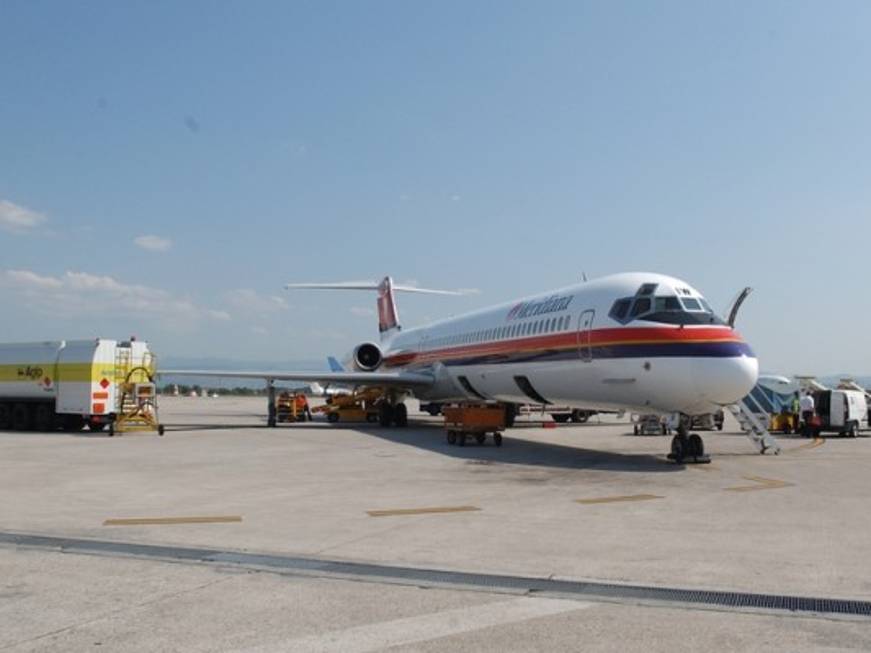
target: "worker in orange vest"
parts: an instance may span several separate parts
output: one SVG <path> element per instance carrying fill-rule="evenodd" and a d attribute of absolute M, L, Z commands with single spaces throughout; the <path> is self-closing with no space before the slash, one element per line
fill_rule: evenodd
<path fill-rule="evenodd" d="M 296 411 L 298 415 L 305 415 L 303 421 L 312 421 L 312 416 L 306 396 L 301 392 L 296 394 L 294 399 L 295 403 Z"/>

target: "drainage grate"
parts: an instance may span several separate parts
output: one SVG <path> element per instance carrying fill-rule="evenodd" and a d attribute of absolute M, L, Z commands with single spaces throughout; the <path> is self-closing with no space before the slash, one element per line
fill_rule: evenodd
<path fill-rule="evenodd" d="M 74 553 L 125 555 L 150 558 L 231 564 L 287 571 L 304 571 L 332 575 L 427 585 L 450 585 L 493 590 L 516 590 L 534 593 L 553 593 L 595 599 L 650 601 L 740 609 L 759 609 L 811 614 L 871 616 L 871 601 L 701 590 L 548 579 L 415 568 L 276 555 L 266 555 L 208 549 L 66 538 L 0 532 L 0 543 L 23 547 L 48 548 Z"/>

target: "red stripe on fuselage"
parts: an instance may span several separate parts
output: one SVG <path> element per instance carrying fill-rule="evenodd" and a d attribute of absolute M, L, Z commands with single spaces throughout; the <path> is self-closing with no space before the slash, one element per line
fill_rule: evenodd
<path fill-rule="evenodd" d="M 473 356 L 555 349 L 575 348 L 579 346 L 579 338 L 583 336 L 586 347 L 586 333 L 575 330 L 551 334 L 446 347 L 422 352 L 401 352 L 386 355 L 385 366 L 396 367 Z M 727 327 L 701 327 L 679 326 L 675 327 L 638 327 L 594 329 L 590 333 L 590 346 L 599 346 L 625 344 L 660 344 L 692 342 L 743 342 L 739 332 Z"/>

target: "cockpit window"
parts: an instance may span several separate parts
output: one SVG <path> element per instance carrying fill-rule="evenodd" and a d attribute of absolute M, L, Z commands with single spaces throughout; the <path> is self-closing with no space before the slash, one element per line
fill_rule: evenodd
<path fill-rule="evenodd" d="M 677 297 L 673 296 L 669 296 L 665 297 L 654 297 L 654 312 L 671 311 L 681 311 L 681 306 Z"/>
<path fill-rule="evenodd" d="M 648 283 L 640 286 L 639 290 L 637 291 L 637 295 L 642 296 L 648 296 L 653 294 L 659 284 L 652 283 Z"/>
<path fill-rule="evenodd" d="M 636 317 L 650 310 L 651 304 L 651 299 L 644 297 L 636 299 L 631 312 L 631 317 Z"/>
<path fill-rule="evenodd" d="M 724 325 L 724 321 L 712 311 L 708 303 L 700 297 L 689 297 L 685 295 L 674 295 L 642 296 L 640 288 L 634 297 L 621 298 L 615 301 L 609 314 L 615 321 L 625 324 L 638 320 L 667 324 L 682 325 L 705 325 L 709 324 Z M 655 288 L 657 284 L 644 284 Z"/>
<path fill-rule="evenodd" d="M 622 321 L 627 315 L 631 300 L 627 299 L 619 299 L 614 304 L 610 312 L 611 317 L 618 321 Z"/>

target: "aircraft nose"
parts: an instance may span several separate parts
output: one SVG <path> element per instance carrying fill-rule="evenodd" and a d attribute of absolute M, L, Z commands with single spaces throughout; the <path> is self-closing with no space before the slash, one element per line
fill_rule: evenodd
<path fill-rule="evenodd" d="M 758 376 L 758 360 L 752 356 L 743 355 L 735 357 L 697 359 L 694 364 L 693 373 L 695 387 L 704 400 L 720 405 L 727 405 L 735 403 L 746 396 L 756 384 Z"/>

